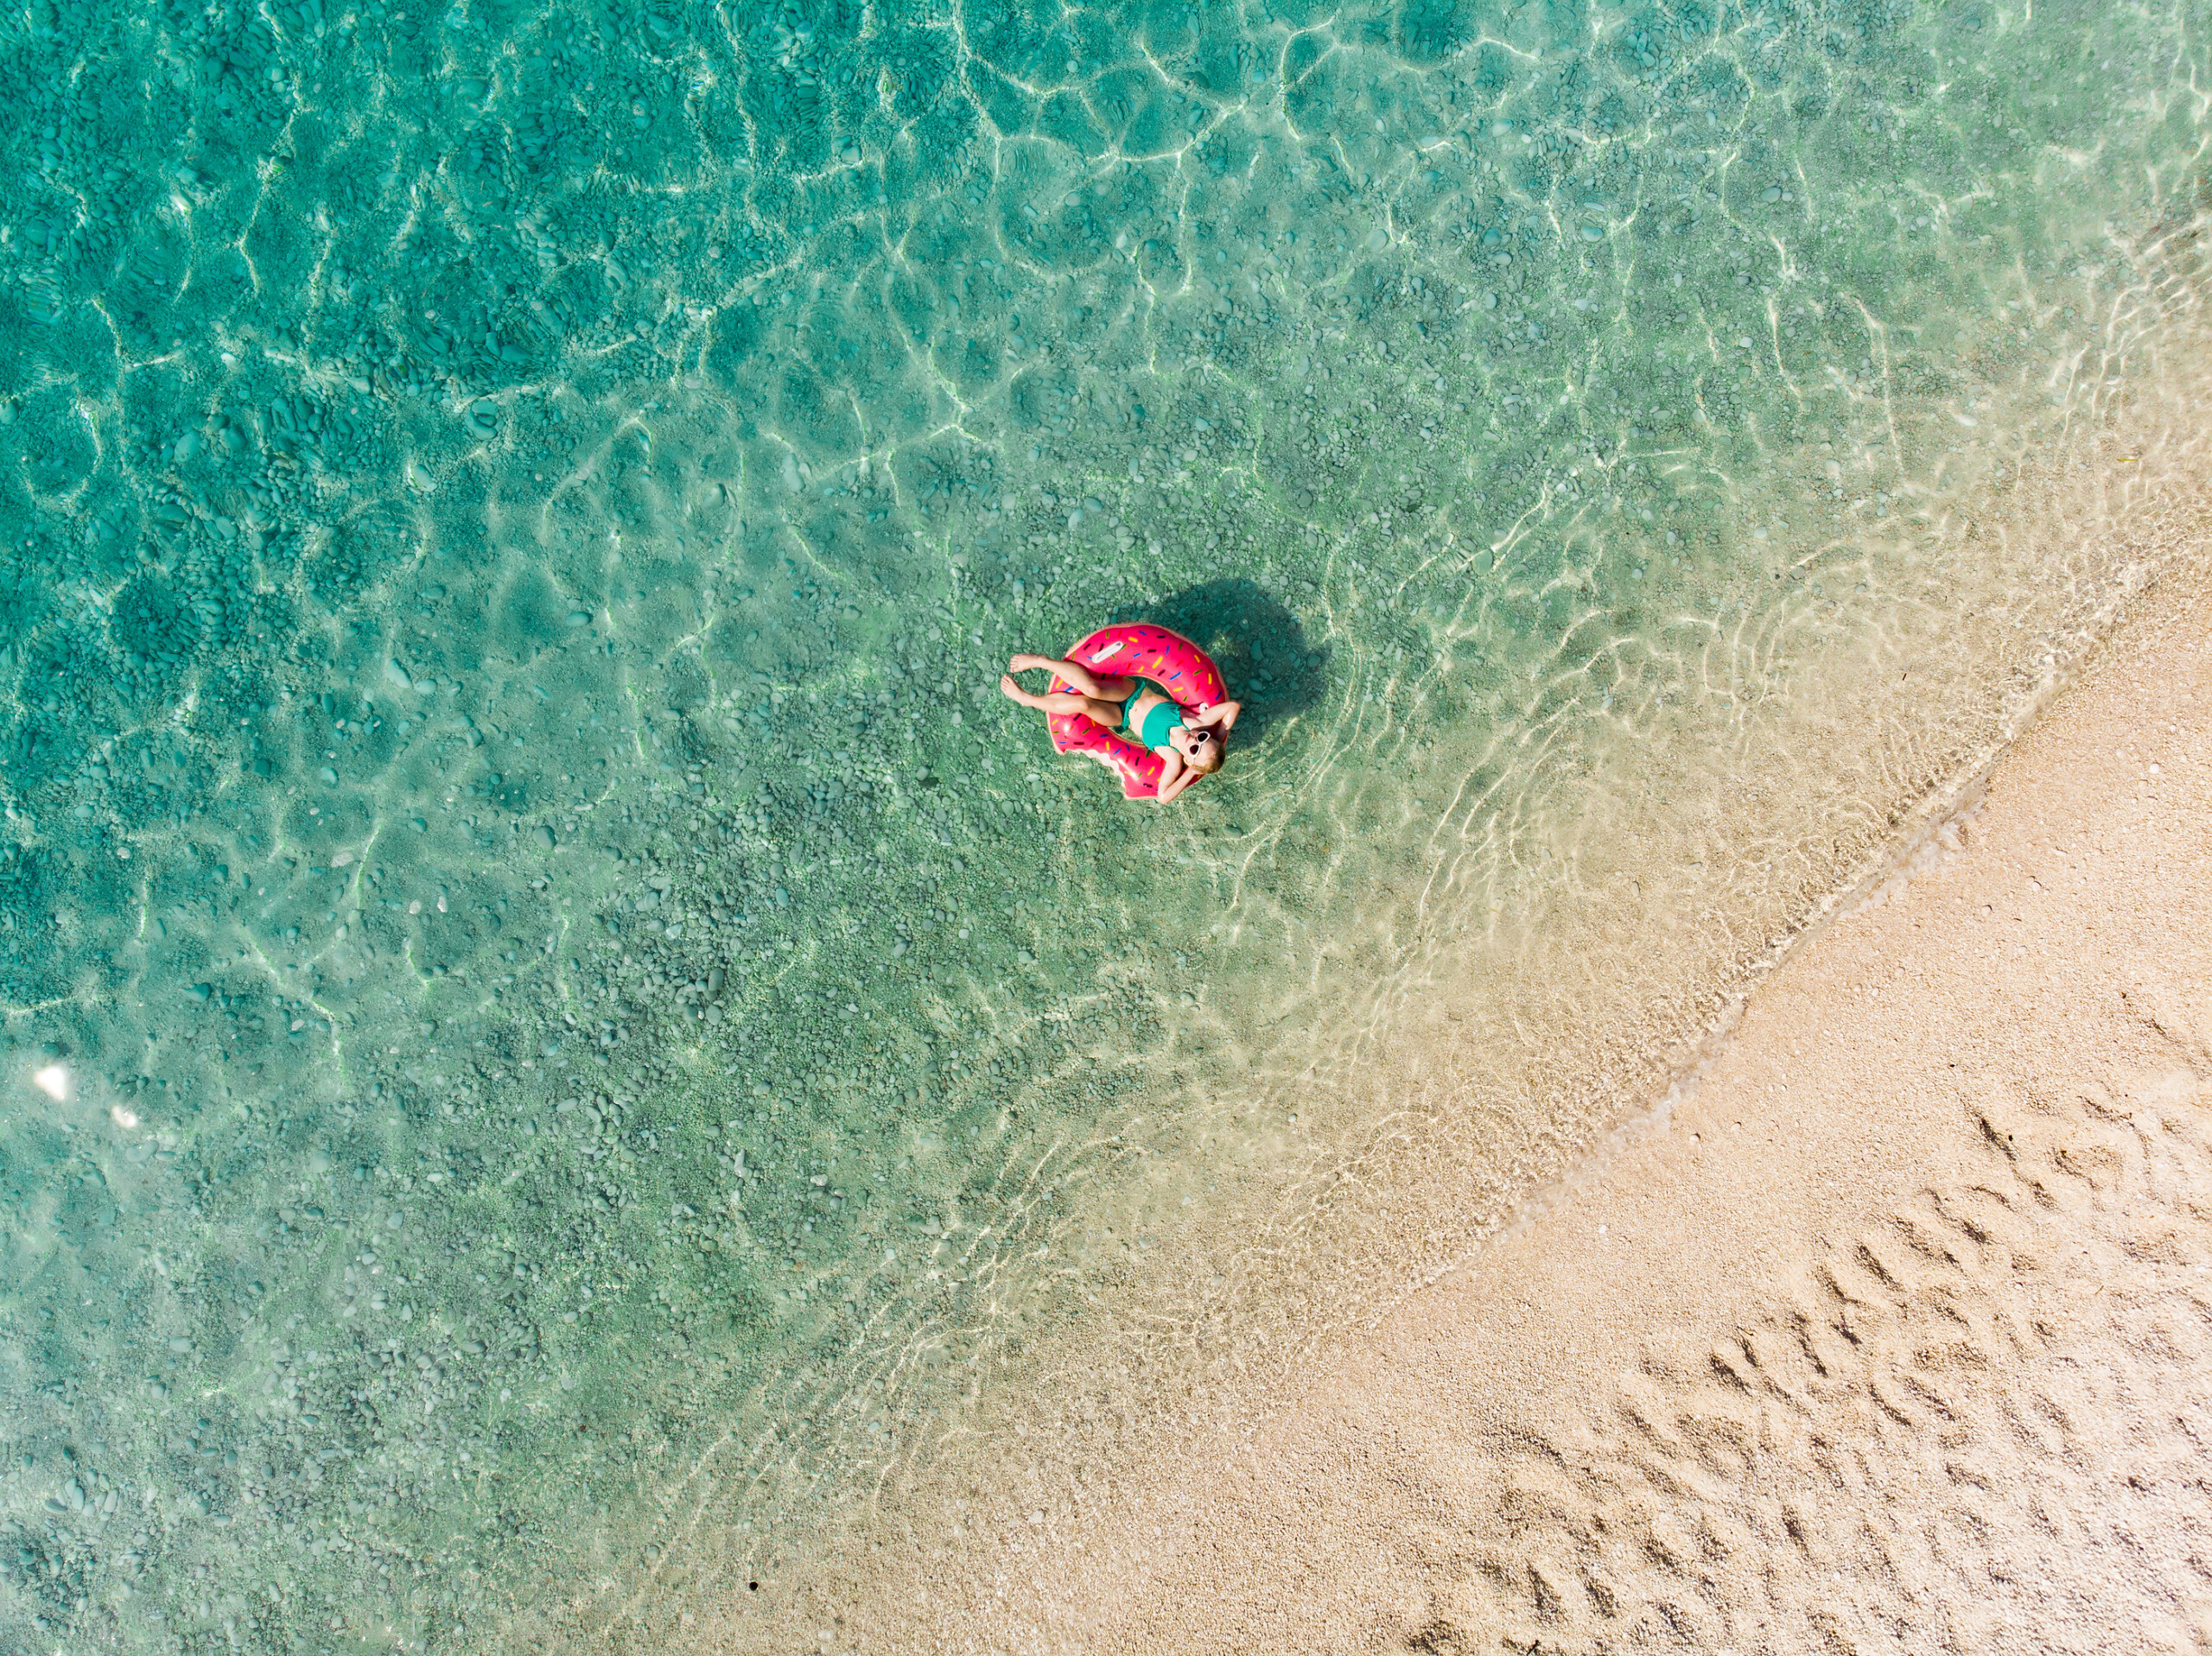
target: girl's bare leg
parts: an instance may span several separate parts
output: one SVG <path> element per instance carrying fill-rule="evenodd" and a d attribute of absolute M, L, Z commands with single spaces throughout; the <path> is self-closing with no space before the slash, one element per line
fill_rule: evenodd
<path fill-rule="evenodd" d="M 1000 688 L 1012 700 L 1051 716 L 1078 713 L 1110 729 L 1117 726 L 1122 715 L 1120 704 L 1067 692 L 1037 695 L 1023 690 L 1008 675 L 1001 677 Z"/>
<path fill-rule="evenodd" d="M 1009 664 L 1011 671 L 1019 671 L 1033 669 L 1043 669 L 1056 674 L 1077 691 L 1087 696 L 1097 697 L 1103 695 L 1097 677 L 1084 668 L 1071 662 L 1028 654 L 1013 656 Z"/>

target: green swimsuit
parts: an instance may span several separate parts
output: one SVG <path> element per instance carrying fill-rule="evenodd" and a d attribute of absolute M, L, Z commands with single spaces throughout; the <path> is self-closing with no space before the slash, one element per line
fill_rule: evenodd
<path fill-rule="evenodd" d="M 1168 748 L 1170 733 L 1186 725 L 1179 706 L 1170 698 L 1160 701 L 1146 713 L 1141 730 L 1132 726 L 1132 712 L 1137 701 L 1148 688 L 1166 697 L 1166 691 L 1147 681 L 1140 678 L 1122 707 L 1122 732 L 1134 737 L 1142 746 L 1155 750 Z"/>

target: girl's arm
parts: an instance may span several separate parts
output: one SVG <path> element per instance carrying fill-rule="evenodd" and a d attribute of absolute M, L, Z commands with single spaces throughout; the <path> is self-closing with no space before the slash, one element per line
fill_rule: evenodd
<path fill-rule="evenodd" d="M 1170 803 L 1195 781 L 1199 773 L 1185 764 L 1180 755 L 1171 750 L 1164 756 L 1162 777 L 1156 797 L 1160 804 Z"/>
<path fill-rule="evenodd" d="M 1217 725 L 1224 732 L 1231 729 L 1241 709 L 1241 701 L 1229 700 L 1195 709 L 1189 722 L 1200 726 L 1210 726 Z"/>

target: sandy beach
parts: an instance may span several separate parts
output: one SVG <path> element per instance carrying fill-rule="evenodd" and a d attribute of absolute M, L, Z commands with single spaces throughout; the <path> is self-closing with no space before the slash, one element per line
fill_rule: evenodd
<path fill-rule="evenodd" d="M 1116 1651 L 1570 1650 L 2201 1650 L 2212 1647 L 2212 1491 L 2202 1475 L 2212 1422 L 2201 1367 L 2212 1346 L 2212 606 L 2202 592 L 2156 591 L 1948 824 L 1884 885 L 1808 941 L 1758 993 L 1699 1073 L 1611 1154 L 1533 1208 L 1510 1234 L 1389 1313 L 1364 1348 L 1320 1366 L 1294 1406 L 1248 1441 L 1217 1441 L 1155 1475 L 1146 1495 L 1031 1549 L 962 1629 L 976 1648 Z"/>

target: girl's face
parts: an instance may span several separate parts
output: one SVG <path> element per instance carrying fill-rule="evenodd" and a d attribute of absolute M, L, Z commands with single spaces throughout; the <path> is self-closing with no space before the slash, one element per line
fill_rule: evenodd
<path fill-rule="evenodd" d="M 1185 728 L 1172 733 L 1171 740 L 1179 752 L 1187 759 L 1202 767 L 1217 764 L 1222 752 L 1218 735 L 1209 730 Z"/>

